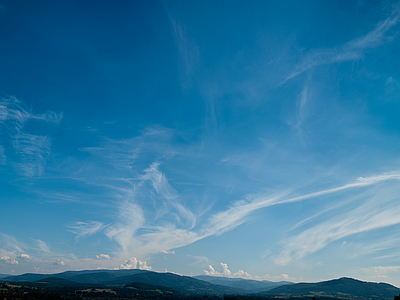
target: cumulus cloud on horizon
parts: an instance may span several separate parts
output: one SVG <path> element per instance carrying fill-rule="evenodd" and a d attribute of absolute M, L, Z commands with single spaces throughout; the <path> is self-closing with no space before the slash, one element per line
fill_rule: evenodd
<path fill-rule="evenodd" d="M 152 268 L 152 267 L 147 265 L 146 261 L 142 261 L 137 259 L 136 257 L 133 257 L 125 261 L 125 263 L 120 265 L 119 269 L 134 269 L 147 270 L 151 270 Z"/>
<path fill-rule="evenodd" d="M 56 259 L 53 263 L 53 265 L 64 266 L 66 265 L 64 261 L 60 259 Z"/>
<path fill-rule="evenodd" d="M 16 260 L 14 259 L 12 259 L 8 256 L 2 256 L 1 258 L 0 256 L 0 261 L 1 261 L 8 264 L 14 264 L 18 265 L 20 263 Z"/>
<path fill-rule="evenodd" d="M 222 277 L 243 277 L 248 278 L 252 277 L 250 274 L 242 270 L 240 270 L 237 272 L 232 274 L 232 273 L 229 269 L 227 264 L 225 263 L 220 263 L 220 272 L 216 271 L 213 267 L 212 265 L 209 265 L 207 269 L 208 270 L 203 270 L 204 275 Z"/>

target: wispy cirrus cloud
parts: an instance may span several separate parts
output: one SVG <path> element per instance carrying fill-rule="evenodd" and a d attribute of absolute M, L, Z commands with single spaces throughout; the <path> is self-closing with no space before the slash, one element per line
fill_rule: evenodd
<path fill-rule="evenodd" d="M 364 268 L 363 271 L 367 274 L 368 274 L 370 278 L 388 278 L 389 276 L 388 274 L 398 273 L 400 269 L 400 266 L 376 266 L 378 267 Z"/>
<path fill-rule="evenodd" d="M 362 36 L 352 40 L 343 45 L 328 49 L 319 49 L 311 50 L 295 68 L 285 79 L 281 84 L 316 66 L 329 64 L 339 62 L 358 60 L 364 57 L 367 52 L 382 45 L 386 42 L 392 41 L 390 37 L 386 35 L 399 21 L 400 13 L 399 8 L 397 5 L 390 16 L 378 23 L 373 30 Z"/>
<path fill-rule="evenodd" d="M 38 120 L 47 122 L 51 122 L 56 124 L 60 122 L 62 118 L 62 113 L 58 114 L 50 111 L 42 114 L 34 114 L 31 110 L 27 108 L 23 102 L 14 97 L 10 97 L 6 98 L 2 97 L 0 101 L 0 122 L 5 128 L 11 132 L 19 132 L 25 125 L 28 120 Z"/>
<path fill-rule="evenodd" d="M 378 273 L 396 272 L 400 270 L 400 266 L 379 266 L 377 267 L 373 267 L 366 269 L 363 270 L 367 272 Z"/>
<path fill-rule="evenodd" d="M 194 259 L 196 261 L 188 265 L 198 265 L 204 267 L 210 265 L 211 263 L 210 259 L 206 256 L 186 255 L 189 257 Z"/>
<path fill-rule="evenodd" d="M 75 239 L 78 240 L 81 238 L 85 238 L 96 233 L 104 228 L 104 227 L 103 223 L 96 221 L 90 221 L 86 222 L 76 222 L 75 224 L 68 226 L 70 232 L 74 233 L 76 235 Z"/>
<path fill-rule="evenodd" d="M 273 196 L 249 196 L 248 199 L 238 201 L 233 204 L 232 207 L 225 211 L 213 215 L 209 220 L 208 226 L 204 230 L 205 235 L 220 234 L 236 227 L 244 222 L 246 217 L 250 215 L 254 211 L 274 205 L 294 202 L 301 201 L 349 189 L 354 188 L 368 186 L 387 180 L 400 180 L 400 174 L 386 174 L 373 177 L 364 178 L 360 178 L 354 183 L 347 184 L 339 187 L 308 194 L 294 197 L 286 197 L 290 192 L 284 192 L 279 195 Z"/>
<path fill-rule="evenodd" d="M 175 254 L 175 251 L 160 250 L 159 252 L 165 254 Z"/>
<path fill-rule="evenodd" d="M 84 148 L 97 160 L 105 163 L 101 165 L 109 172 L 97 172 L 92 177 L 86 176 L 81 176 L 85 182 L 113 190 L 118 209 L 114 217 L 115 221 L 103 230 L 107 237 L 119 244 L 121 250 L 114 253 L 116 263 L 124 261 L 134 256 L 142 259 L 150 254 L 160 253 L 160 249 L 167 251 L 188 245 L 213 235 L 220 235 L 248 221 L 251 215 L 257 211 L 277 205 L 303 201 L 350 190 L 360 193 L 366 188 L 370 188 L 380 183 L 400 180 L 400 175 L 396 173 L 386 174 L 364 178 L 359 178 L 353 182 L 336 187 L 306 194 L 300 194 L 295 190 L 284 190 L 271 194 L 262 193 L 249 195 L 240 200 L 234 202 L 227 208 L 208 216 L 202 216 L 188 198 L 174 188 L 173 184 L 162 170 L 164 165 L 172 157 L 187 155 L 187 151 L 180 152 L 170 145 L 171 131 L 161 128 L 145 131 L 142 136 L 132 139 L 115 141 L 108 139 L 100 147 Z M 284 244 L 289 253 L 286 257 L 293 261 L 313 252 L 304 252 L 303 256 L 298 254 L 300 250 L 289 251 L 290 245 Z M 138 166 L 142 156 L 156 158 L 151 163 L 139 170 Z M 123 177 L 120 172 L 115 172 L 120 177 L 112 177 L 116 169 L 125 170 L 130 177 Z M 322 244 L 323 248 L 335 239 L 329 239 Z M 297 230 L 302 230 L 303 226 L 297 226 Z M 173 154 L 165 156 L 165 151 Z M 110 177 L 101 177 L 106 173 Z"/>
<path fill-rule="evenodd" d="M 190 86 L 190 82 L 194 74 L 194 71 L 199 59 L 199 50 L 194 40 L 189 38 L 186 31 L 185 26 L 180 22 L 170 15 L 170 19 L 172 26 L 172 30 L 175 41 L 179 54 L 180 58 L 181 76 L 182 87 L 185 89 Z"/>
<path fill-rule="evenodd" d="M 50 251 L 50 250 L 46 242 L 43 241 L 39 239 L 37 240 L 35 240 L 38 248 L 36 249 L 42 252 L 44 252 L 49 253 Z"/>
<path fill-rule="evenodd" d="M 0 146 L 0 165 L 5 165 L 6 163 L 7 158 L 5 154 L 4 148 L 1 144 Z"/>
<path fill-rule="evenodd" d="M 62 114 L 57 114 L 53 112 L 48 112 L 41 114 L 35 114 L 20 101 L 14 97 L 0 99 L 0 127 L 5 138 L 11 139 L 12 149 L 6 146 L 3 140 L 0 146 L 0 163 L 3 164 L 9 163 L 15 166 L 20 173 L 28 177 L 43 174 L 46 158 L 50 153 L 51 145 L 51 141 L 50 137 L 46 136 L 28 133 L 26 129 L 27 122 L 32 120 L 48 122 L 55 124 L 59 123 L 62 118 Z"/>
<path fill-rule="evenodd" d="M 44 170 L 45 158 L 50 154 L 51 150 L 51 141 L 49 137 L 45 136 L 41 136 L 23 133 L 19 133 L 15 138 L 13 144 L 14 148 L 22 161 L 16 164 L 25 176 L 31 177 L 37 175 L 35 174 L 41 175 Z"/>
<path fill-rule="evenodd" d="M 135 247 L 139 247 L 141 243 L 136 237 L 136 231 L 144 226 L 145 222 L 143 211 L 139 205 L 129 202 L 125 202 L 120 208 L 120 213 L 119 215 L 120 221 L 110 226 L 105 230 L 105 234 L 110 238 L 116 240 L 121 247 L 122 251 L 126 252 L 130 251 Z"/>
<path fill-rule="evenodd" d="M 0 250 L 3 249 L 9 251 L 22 253 L 26 247 L 26 246 L 18 241 L 17 240 L 15 237 L 2 233 L 0 233 L 0 237 L 1 243 Z"/>
<path fill-rule="evenodd" d="M 284 250 L 280 253 L 276 259 L 276 263 L 284 265 L 291 261 L 300 259 L 323 248 L 331 242 L 356 234 L 395 225 L 400 223 L 398 216 L 400 212 L 400 208 L 397 204 L 398 187 L 395 185 L 387 186 L 382 187 L 375 187 L 345 200 L 350 203 L 357 201 L 364 201 L 364 203 L 352 209 L 341 212 L 325 221 L 320 222 L 316 225 L 303 231 L 299 234 L 291 237 L 285 241 L 283 246 Z M 393 177 L 399 179 L 395 176 Z"/>
<path fill-rule="evenodd" d="M 140 177 L 141 180 L 146 181 L 150 181 L 152 185 L 155 190 L 160 196 L 164 207 L 167 207 L 165 211 L 171 212 L 172 209 L 176 211 L 175 215 L 178 222 L 184 222 L 190 228 L 194 228 L 196 221 L 196 216 L 187 208 L 179 201 L 179 195 L 170 185 L 164 174 L 159 170 L 159 163 L 155 162 L 148 168 L 144 170 L 144 175 Z"/>
<path fill-rule="evenodd" d="M 291 197 L 289 191 L 273 196 L 250 196 L 243 200 L 237 201 L 227 210 L 214 214 L 202 223 L 199 229 L 188 227 L 179 228 L 176 224 L 169 222 L 163 222 L 161 226 L 146 218 L 144 213 L 139 204 L 125 203 L 121 208 L 120 221 L 107 229 L 105 234 L 114 239 L 120 244 L 125 255 L 133 254 L 142 255 L 159 252 L 161 248 L 167 251 L 184 246 L 212 235 L 218 235 L 233 229 L 247 221 L 247 217 L 258 210 L 276 205 L 307 200 L 332 194 L 351 189 L 357 189 L 371 187 L 378 184 L 400 179 L 400 174 L 394 173 L 365 178 L 359 178 L 354 182 L 337 187 L 303 195 Z M 285 249 L 276 260 L 278 264 L 284 264 L 288 261 L 301 258 L 324 247 L 334 240 L 348 235 L 396 224 L 400 222 L 396 217 L 398 210 L 386 210 L 374 215 L 376 206 L 366 205 L 358 207 L 358 212 L 354 211 L 337 219 L 333 218 L 326 222 L 326 226 L 322 225 L 317 226 L 313 229 L 306 230 L 293 239 L 295 242 L 285 244 Z M 163 183 L 165 179 L 156 172 L 150 179 L 145 176 L 144 180 L 154 180 L 153 188 L 159 191 L 164 190 L 163 194 L 167 197 L 174 198 L 173 194 Z M 382 196 L 389 202 L 393 200 L 387 194 Z M 346 217 L 352 218 L 352 222 L 346 222 Z M 153 169 L 159 166 L 153 165 Z"/>

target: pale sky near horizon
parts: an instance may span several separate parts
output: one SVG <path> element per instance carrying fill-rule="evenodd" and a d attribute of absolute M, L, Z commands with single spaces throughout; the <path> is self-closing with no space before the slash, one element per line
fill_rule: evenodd
<path fill-rule="evenodd" d="M 192 275 L 202 274 L 267 280 L 316 281 L 346 276 L 369 281 L 383 281 L 400 287 L 400 7 L 397 1 L 44 1 L 0 1 L 0 217 L 0 273 L 8 274 L 61 272 L 65 270 L 138 268 Z"/>

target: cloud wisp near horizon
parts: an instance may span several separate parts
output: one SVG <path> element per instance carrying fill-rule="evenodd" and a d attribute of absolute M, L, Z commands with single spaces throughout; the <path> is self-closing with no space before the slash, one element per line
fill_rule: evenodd
<path fill-rule="evenodd" d="M 41 0 L 35 7 L 24 1 L 19 4 L 5 2 L 0 19 L 9 32 L 0 34 L 9 48 L 3 48 L 0 90 L 0 185 L 2 208 L 0 215 L 0 273 L 19 274 L 26 272 L 50 273 L 82 269 L 136 269 L 264 280 L 308 281 L 348 276 L 374 281 L 383 279 L 400 286 L 400 275 L 398 246 L 400 178 L 400 123 L 398 119 L 400 90 L 397 51 L 399 43 L 399 4 L 370 2 L 355 4 L 286 1 L 282 4 L 256 1 L 244 7 L 240 1 L 210 3 L 164 2 L 127 2 L 118 7 L 100 1 L 95 11 L 89 4 L 75 3 L 74 9 L 64 1 L 50 5 Z M 24 11 L 31 11 L 29 19 Z"/>

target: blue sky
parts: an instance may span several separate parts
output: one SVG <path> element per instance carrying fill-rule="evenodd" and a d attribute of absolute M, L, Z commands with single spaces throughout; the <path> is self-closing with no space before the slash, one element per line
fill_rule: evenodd
<path fill-rule="evenodd" d="M 69 270 L 105 268 L 137 268 L 191 275 L 203 274 L 271 280 L 314 281 L 348 276 L 371 281 L 384 281 L 400 286 L 400 155 L 400 60 L 399 55 L 400 5 L 392 1 L 211 1 L 85 1 L 2 1 L 0 5 L 0 100 L 0 273 L 17 274 L 28 272 L 48 273 Z"/>

